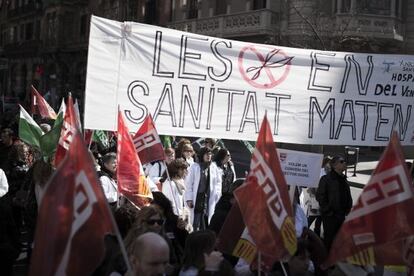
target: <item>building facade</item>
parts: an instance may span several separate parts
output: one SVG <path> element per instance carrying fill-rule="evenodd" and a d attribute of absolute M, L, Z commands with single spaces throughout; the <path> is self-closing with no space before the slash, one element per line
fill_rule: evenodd
<path fill-rule="evenodd" d="M 42 92 L 55 108 L 59 105 L 60 98 L 70 91 L 81 100 L 85 86 L 89 24 L 91 14 L 121 21 L 130 20 L 152 24 L 161 25 L 180 30 L 232 39 L 294 47 L 364 52 L 414 54 L 414 9 L 414 1 L 400 0 L 212 0 L 7 0 L 0 0 L 0 87 L 2 95 L 25 101 L 32 83 Z"/>

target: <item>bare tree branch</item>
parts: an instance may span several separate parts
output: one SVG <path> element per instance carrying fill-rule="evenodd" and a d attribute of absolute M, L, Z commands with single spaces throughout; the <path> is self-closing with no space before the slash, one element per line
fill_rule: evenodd
<path fill-rule="evenodd" d="M 302 14 L 292 2 L 291 5 L 294 10 L 299 16 L 300 17 L 309 25 L 312 31 L 317 38 L 321 44 L 323 48 L 323 50 L 327 50 L 327 49 L 323 40 L 320 36 L 319 34 L 311 22 L 306 18 L 302 15 Z M 286 1 L 286 3 L 289 4 L 287 0 Z"/>

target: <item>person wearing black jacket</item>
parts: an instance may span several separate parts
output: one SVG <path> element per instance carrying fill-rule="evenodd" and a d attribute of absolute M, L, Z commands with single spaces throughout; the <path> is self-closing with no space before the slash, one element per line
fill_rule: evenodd
<path fill-rule="evenodd" d="M 336 235 L 345 219 L 352 207 L 352 199 L 350 191 L 350 187 L 345 175 L 343 173 L 346 168 L 346 163 L 343 157 L 338 155 L 338 156 L 333 157 L 330 163 L 331 167 L 331 171 L 326 175 L 323 176 L 320 180 L 316 195 L 316 199 L 318 200 L 320 207 L 324 231 L 324 243 L 328 250 L 329 250 Z"/>

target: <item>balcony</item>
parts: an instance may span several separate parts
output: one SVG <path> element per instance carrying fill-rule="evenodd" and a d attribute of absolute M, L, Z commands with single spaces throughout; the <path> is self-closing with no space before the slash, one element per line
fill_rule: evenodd
<path fill-rule="evenodd" d="M 356 36 L 373 38 L 382 39 L 388 39 L 400 41 L 404 41 L 404 25 L 401 20 L 395 17 L 387 16 L 376 15 L 340 14 L 336 14 L 336 29 L 335 34 L 341 36 Z"/>
<path fill-rule="evenodd" d="M 222 15 L 206 18 L 194 19 L 172 22 L 166 25 L 170 28 L 188 32 L 219 37 L 228 38 L 261 35 L 267 35 L 274 36 L 279 33 L 279 14 L 268 9 L 264 9 L 260 10 L 257 10 L 234 14 Z"/>
<path fill-rule="evenodd" d="M 3 50 L 5 55 L 16 54 L 18 54 L 37 53 L 41 45 L 41 44 L 40 40 L 25 40 L 27 41 L 12 42 L 6 43 L 4 46 Z"/>
<path fill-rule="evenodd" d="M 9 19 L 18 17 L 31 15 L 37 12 L 40 12 L 42 9 L 41 5 L 37 4 L 33 3 L 35 2 L 31 2 L 24 5 L 11 10 L 8 10 L 7 12 L 7 16 Z"/>

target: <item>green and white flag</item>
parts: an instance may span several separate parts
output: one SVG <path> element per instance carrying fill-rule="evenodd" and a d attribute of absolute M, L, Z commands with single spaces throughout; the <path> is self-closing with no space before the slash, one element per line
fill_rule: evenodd
<path fill-rule="evenodd" d="M 93 141 L 97 142 L 101 147 L 105 149 L 109 147 L 109 142 L 108 137 L 106 132 L 102 130 L 94 130 L 93 133 L 93 138 L 92 136 Z"/>
<path fill-rule="evenodd" d="M 57 146 L 60 136 L 63 123 L 63 114 L 64 113 L 60 112 L 57 117 L 55 121 L 53 126 L 49 132 L 45 134 L 41 137 L 39 142 L 41 150 L 42 156 L 43 156 L 45 160 L 50 159 L 55 154 Z"/>
<path fill-rule="evenodd" d="M 42 130 L 39 126 L 27 112 L 21 105 L 20 107 L 19 132 L 19 136 L 21 140 L 30 145 L 40 150 L 40 137 L 44 134 Z"/>

